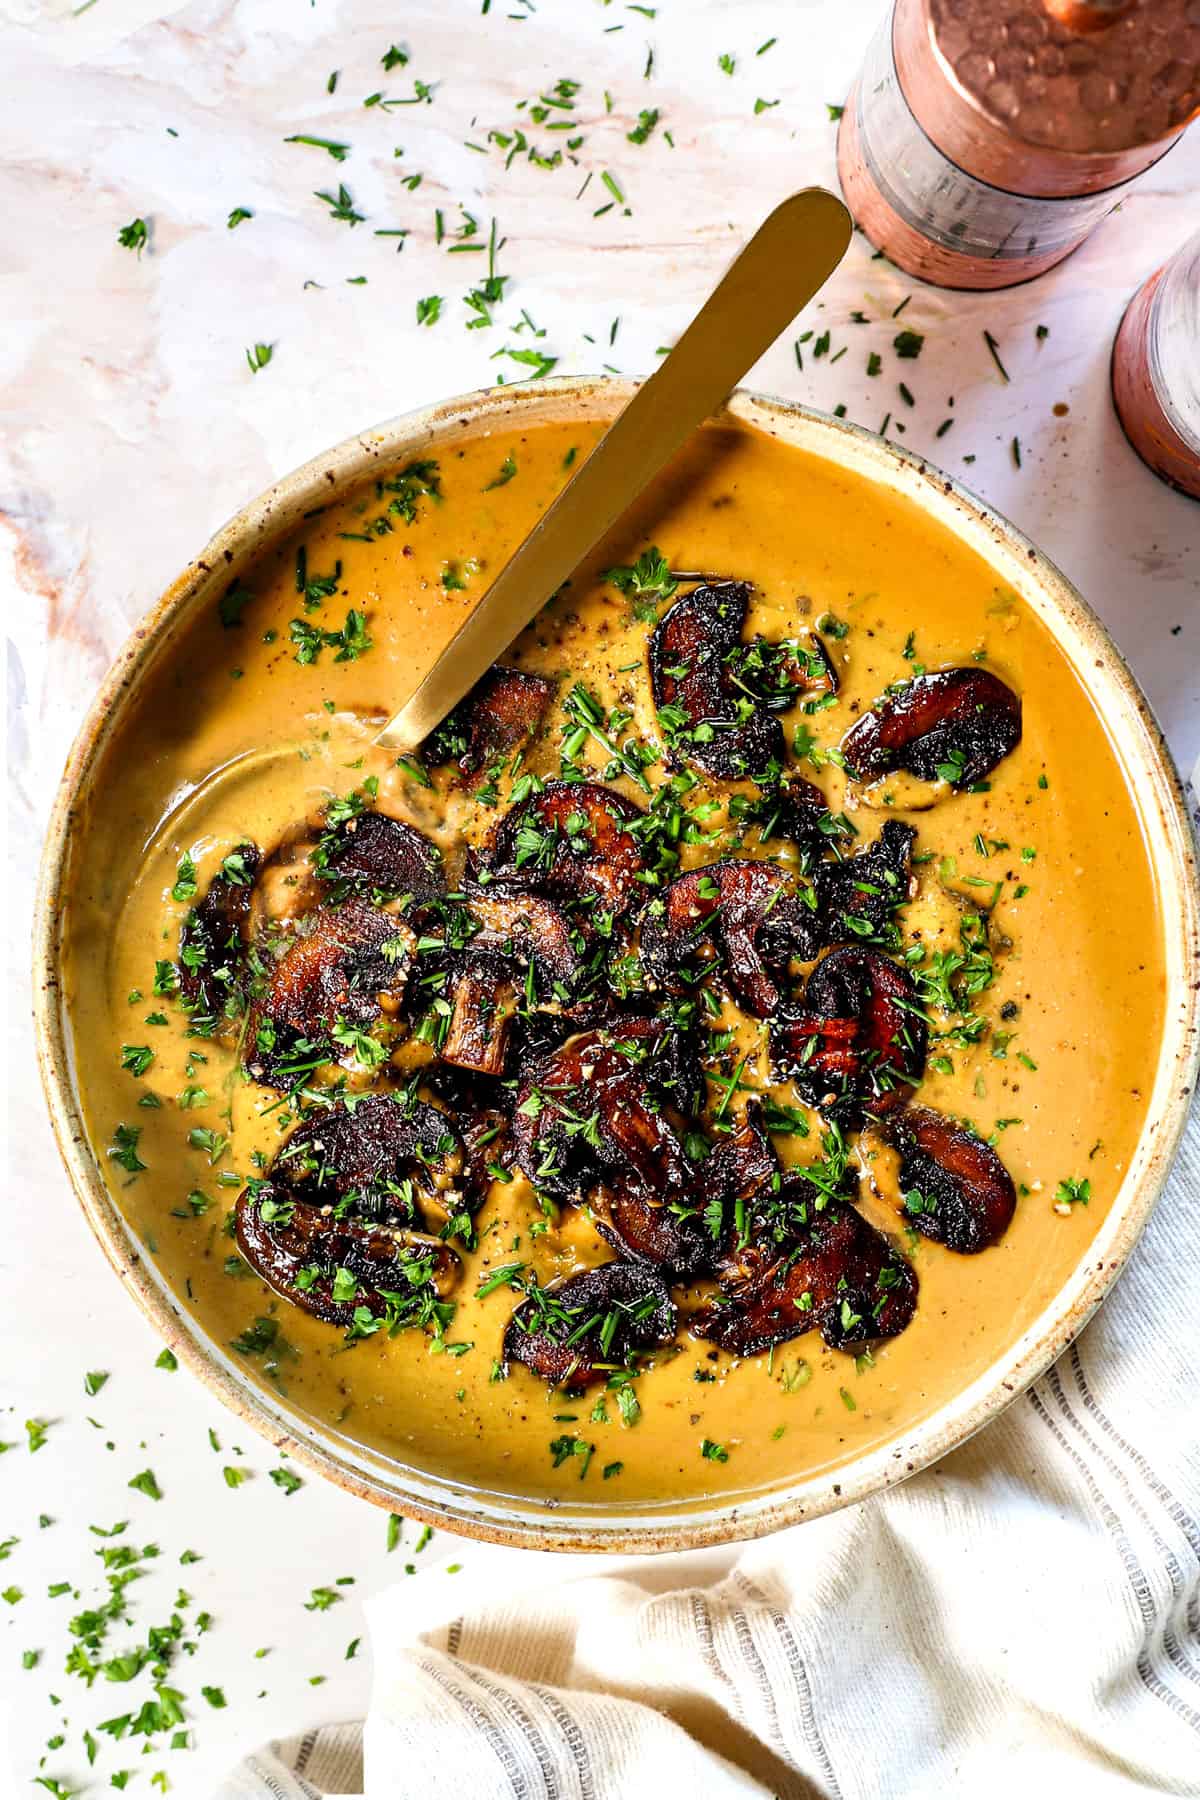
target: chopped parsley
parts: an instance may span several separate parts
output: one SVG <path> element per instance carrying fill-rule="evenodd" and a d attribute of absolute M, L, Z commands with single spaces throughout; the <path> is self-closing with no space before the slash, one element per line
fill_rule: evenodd
<path fill-rule="evenodd" d="M 148 1165 L 142 1161 L 138 1153 L 138 1146 L 141 1135 L 141 1127 L 130 1127 L 120 1122 L 115 1128 L 113 1138 L 107 1150 L 107 1155 L 129 1173 L 133 1175 L 145 1170 Z"/>
<path fill-rule="evenodd" d="M 135 251 L 139 259 L 148 241 L 148 225 L 142 217 L 137 217 L 120 229 L 117 235 L 117 241 L 122 247 Z"/>
<path fill-rule="evenodd" d="M 368 633 L 366 614 L 356 609 L 350 609 L 343 625 L 339 630 L 328 629 L 299 618 L 290 620 L 289 631 L 295 650 L 295 660 L 302 665 L 310 665 L 317 661 L 325 649 L 333 650 L 335 663 L 355 661 L 373 647 L 373 640 Z"/>

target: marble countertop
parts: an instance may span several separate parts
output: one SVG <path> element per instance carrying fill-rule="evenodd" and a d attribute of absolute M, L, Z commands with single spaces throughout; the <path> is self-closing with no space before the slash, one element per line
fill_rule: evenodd
<path fill-rule="evenodd" d="M 54 783 L 86 704 L 128 629 L 223 518 L 277 476 L 355 429 L 447 394 L 530 373 L 507 352 L 537 350 L 561 372 L 650 370 L 743 237 L 790 188 L 836 179 L 827 103 L 842 100 L 881 8 L 880 0 L 663 0 L 649 7 L 586 0 L 414 0 L 399 13 L 372 0 L 96 1 L 77 7 L 12 0 L 4 46 L 4 382 L 8 415 L 0 527 L 0 590 L 9 627 L 10 887 L 19 897 L 9 935 L 9 1218 L 0 1263 L 0 1468 L 0 1626 L 0 1683 L 14 1792 L 40 1773 L 77 1790 L 127 1768 L 133 1793 L 163 1770 L 174 1794 L 200 1797 L 241 1748 L 310 1722 L 362 1712 L 369 1672 L 360 1600 L 406 1567 L 459 1564 L 462 1583 L 510 1554 L 439 1536 L 418 1553 L 413 1527 L 389 1550 L 386 1519 L 312 1477 L 290 1496 L 268 1476 L 280 1463 L 185 1374 L 154 1366 L 160 1347 L 106 1268 L 58 1165 L 32 1064 L 25 963 L 36 860 Z M 801 328 L 831 334 L 824 357 L 783 338 L 755 370 L 752 385 L 890 429 L 984 495 L 1058 561 L 1104 618 L 1138 674 L 1185 769 L 1200 755 L 1200 508 L 1161 486 L 1129 452 L 1108 404 L 1108 348 L 1128 294 L 1186 233 L 1200 184 L 1200 130 L 1148 175 L 1072 260 L 1031 286 L 983 297 L 927 290 L 876 259 L 861 237 Z M 168 1679 L 184 1693 L 186 1747 L 104 1735 L 91 1772 L 82 1731 L 126 1711 L 135 1686 L 64 1675 L 70 1618 L 104 1594 L 97 1527 L 125 1519 L 128 1541 L 159 1546 L 109 1652 L 180 1612 L 197 1647 Z M 494 219 L 505 290 L 489 328 L 465 329 L 487 258 L 455 247 L 487 239 Z M 890 349 L 900 323 L 925 336 L 920 359 L 900 365 Z M 517 105 L 577 81 L 570 113 Z M 141 256 L 117 240 L 135 217 L 148 227 Z M 628 141 L 643 109 L 660 113 L 644 144 Z M 340 182 L 361 222 L 331 216 Z M 441 316 L 421 325 L 416 302 L 438 295 Z M 290 136 L 348 145 L 343 161 Z M 128 1484 L 149 1467 L 162 1501 Z M 267 344 L 271 360 L 253 373 L 246 352 Z M 997 340 L 1008 382 L 986 349 L 984 330 Z M 26 1420 L 48 1424 L 32 1452 Z M 305 1609 L 318 1585 L 338 1598 Z M 89 1396 L 87 1371 L 110 1377 Z"/>

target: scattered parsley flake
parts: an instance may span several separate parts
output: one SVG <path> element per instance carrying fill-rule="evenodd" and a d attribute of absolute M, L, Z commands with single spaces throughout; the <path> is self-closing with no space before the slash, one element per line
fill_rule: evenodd
<path fill-rule="evenodd" d="M 1075 1204 L 1088 1205 L 1091 1197 L 1091 1184 L 1089 1178 L 1065 1178 L 1059 1182 L 1054 1198 L 1054 1209 L 1061 1213 L 1069 1213 Z"/>
<path fill-rule="evenodd" d="M 148 241 L 148 228 L 145 220 L 138 216 L 118 231 L 117 240 L 122 247 L 135 251 L 139 259 Z"/>
<path fill-rule="evenodd" d="M 335 650 L 334 662 L 340 663 L 356 660 L 374 646 L 367 629 L 365 613 L 352 608 L 347 614 L 343 626 L 338 630 L 327 629 L 301 619 L 291 619 L 289 626 L 290 637 L 295 648 L 295 660 L 304 667 L 316 662 L 325 648 Z"/>
<path fill-rule="evenodd" d="M 329 215 L 332 220 L 346 223 L 353 228 L 356 224 L 363 221 L 365 217 L 354 208 L 352 196 L 344 183 L 339 183 L 336 195 L 326 190 L 314 191 L 314 196 L 326 204 L 329 209 Z"/>
<path fill-rule="evenodd" d="M 107 1149 L 107 1155 L 133 1176 L 146 1169 L 148 1165 L 141 1160 L 138 1151 L 138 1145 L 141 1134 L 141 1127 L 131 1127 L 119 1122 L 115 1128 L 113 1138 Z"/>
<path fill-rule="evenodd" d="M 285 143 L 294 143 L 324 149 L 335 161 L 343 162 L 350 152 L 351 145 L 306 134 L 299 134 L 284 138 Z"/>
<path fill-rule="evenodd" d="M 1010 376 L 999 354 L 997 341 L 989 331 L 985 329 L 982 334 L 990 355 L 1002 378 L 1006 384 L 1010 382 Z"/>

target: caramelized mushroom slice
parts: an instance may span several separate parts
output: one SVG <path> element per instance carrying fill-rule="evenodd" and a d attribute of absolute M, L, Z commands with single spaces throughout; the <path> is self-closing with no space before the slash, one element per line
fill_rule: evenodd
<path fill-rule="evenodd" d="M 522 1077 L 531 1072 L 543 1061 L 561 1048 L 565 1041 L 579 1029 L 576 1022 L 560 1013 L 519 1013 L 510 1033 L 507 1055 L 509 1068 Z"/>
<path fill-rule="evenodd" d="M 271 971 L 264 991 L 255 999 L 248 1022 L 243 1057 L 250 1076 L 269 1085 L 288 1086 L 297 1077 L 333 1055 L 333 1032 L 340 1024 L 361 1031 L 376 1025 L 382 1011 L 395 1012 L 403 999 L 415 949 L 415 936 L 401 918 L 354 897 L 338 907 L 321 907 L 306 917 Z"/>
<path fill-rule="evenodd" d="M 466 950 L 452 982 L 451 997 L 453 1009 L 448 1033 L 439 1053 L 442 1061 L 490 1075 L 503 1073 L 510 1025 L 530 968 L 535 999 L 567 1006 L 575 1000 L 588 967 L 570 923 L 556 906 L 535 896 L 498 894 L 490 889 L 470 900 L 470 911 L 483 927 Z"/>
<path fill-rule="evenodd" d="M 792 1081 L 801 1099 L 842 1124 L 856 1124 L 864 1113 L 877 1117 L 905 1104 L 924 1071 L 928 1032 L 911 978 L 901 964 L 866 946 L 843 945 L 826 953 L 808 978 L 803 1005 L 773 1019 L 771 1033 L 772 1055 L 776 1076 Z"/>
<path fill-rule="evenodd" d="M 419 903 L 437 898 L 444 890 L 445 883 L 440 852 L 430 840 L 408 823 L 378 811 L 364 811 L 344 820 L 322 836 L 312 858 L 314 865 L 326 878 L 394 896 L 406 896 Z"/>
<path fill-rule="evenodd" d="M 452 989 L 452 1011 L 446 1036 L 438 1052 L 441 1061 L 491 1077 L 503 1074 L 509 1029 L 518 1001 L 513 969 L 501 962 L 472 957 L 456 975 Z"/>
<path fill-rule="evenodd" d="M 674 1336 L 677 1314 L 662 1279 L 648 1268 L 614 1261 L 573 1276 L 546 1289 L 534 1288 L 512 1315 L 504 1336 L 504 1360 L 522 1362 L 549 1385 L 581 1388 L 628 1364 L 632 1352 L 662 1345 Z"/>
<path fill-rule="evenodd" d="M 309 1116 L 291 1134 L 274 1159 L 270 1172 L 273 1183 L 309 1204 L 342 1207 L 350 1197 L 353 1211 L 414 1222 L 415 1195 L 433 1203 L 442 1213 L 459 1209 L 464 1199 L 465 1148 L 454 1123 L 448 1115 L 426 1102 L 395 1094 L 375 1092 L 349 1105 L 338 1104 Z"/>
<path fill-rule="evenodd" d="M 532 963 L 540 995 L 566 1001 L 570 991 L 578 984 L 586 969 L 581 937 L 558 907 L 538 897 L 522 893 L 507 894 L 490 887 L 485 892 L 469 897 L 469 910 L 483 928 L 471 942 L 471 950 L 515 960 L 522 968 Z"/>
<path fill-rule="evenodd" d="M 665 1107 L 679 1078 L 670 1056 L 670 1027 L 658 1021 L 631 1018 L 608 1030 L 577 1034 L 528 1072 L 518 1086 L 513 1121 L 514 1159 L 528 1179 L 542 1191 L 571 1199 L 580 1197 L 592 1181 L 617 1173 L 655 1196 L 680 1193 L 694 1173 Z"/>
<path fill-rule="evenodd" d="M 961 1254 L 976 1254 L 998 1242 L 1011 1222 L 1017 1204 L 1014 1182 L 993 1148 L 951 1119 L 928 1108 L 908 1108 L 888 1124 L 887 1137 L 900 1153 L 899 1177 L 904 1218 L 923 1235 Z"/>
<path fill-rule="evenodd" d="M 783 761 L 783 733 L 762 699 L 745 693 L 729 664 L 742 648 L 742 631 L 752 589 L 746 582 L 703 583 L 673 603 L 650 634 L 648 652 L 653 699 L 673 763 L 690 762 L 720 780 L 756 775 Z"/>
<path fill-rule="evenodd" d="M 693 870 L 675 881 L 648 907 L 642 922 L 640 950 L 643 966 L 654 981 L 676 992 L 687 986 L 687 969 L 695 970 L 697 959 L 719 959 L 727 984 L 739 1003 L 757 1016 L 766 1017 L 782 1004 L 781 987 L 790 957 L 805 961 L 816 955 L 821 939 L 817 912 L 788 873 L 772 862 L 749 859 L 729 859 Z"/>
<path fill-rule="evenodd" d="M 911 826 L 890 818 L 885 823 L 879 836 L 868 849 L 839 861 L 823 861 L 812 870 L 818 896 L 824 944 L 859 940 L 868 933 L 877 936 L 883 934 L 897 908 L 908 901 L 911 883 L 911 853 L 916 834 Z"/>
<path fill-rule="evenodd" d="M 262 857 L 258 846 L 245 841 L 225 859 L 198 906 L 189 912 L 180 933 L 180 953 L 177 968 L 181 998 L 192 1016 L 192 1026 L 208 1035 L 239 1017 L 244 1008 L 244 986 L 247 926 L 250 915 L 253 884 Z"/>
<path fill-rule="evenodd" d="M 821 788 L 803 776 L 794 774 L 779 782 L 766 786 L 753 801 L 741 795 L 734 796 L 730 806 L 731 817 L 737 820 L 744 833 L 756 829 L 761 843 L 781 838 L 792 842 L 802 851 L 802 866 L 808 869 L 815 854 L 826 849 L 849 829 L 843 821 L 834 820 Z"/>
<path fill-rule="evenodd" d="M 473 790 L 496 760 L 502 760 L 538 730 L 554 692 L 551 682 L 525 671 L 497 664 L 484 676 L 423 745 L 421 755 L 430 767 L 453 761 L 462 773 L 461 787 Z"/>
<path fill-rule="evenodd" d="M 438 1305 L 460 1274 L 459 1257 L 443 1242 L 400 1228 L 337 1215 L 330 1207 L 309 1204 L 268 1181 L 245 1189 L 239 1197 L 235 1212 L 236 1242 L 246 1262 L 278 1295 L 323 1321 L 349 1328 L 355 1336 L 364 1336 L 383 1326 L 393 1331 L 408 1326 L 441 1325 L 446 1312 Z"/>
<path fill-rule="evenodd" d="M 497 1176 L 493 1171 L 506 1170 L 509 1160 L 509 1122 L 505 1114 L 492 1107 L 480 1106 L 471 1113 L 457 1117 L 466 1159 L 462 1184 L 468 1213 L 474 1214 L 483 1203 L 495 1179 L 507 1179 L 506 1175 Z"/>
<path fill-rule="evenodd" d="M 641 810 L 618 793 L 597 783 L 552 780 L 541 791 L 510 809 L 499 821 L 475 862 L 475 875 L 486 882 L 497 881 L 514 890 L 533 891 L 561 900 L 593 899 L 604 909 L 619 915 L 637 903 L 646 891 L 639 880 L 647 865 L 629 824 L 642 820 Z"/>
<path fill-rule="evenodd" d="M 761 1104 L 752 1099 L 747 1101 L 741 1116 L 729 1133 L 720 1138 L 701 1167 L 699 1180 L 701 1203 L 706 1206 L 718 1201 L 725 1212 L 745 1202 L 779 1174 L 779 1162 L 766 1130 Z"/>
<path fill-rule="evenodd" d="M 747 1205 L 755 1193 L 779 1174 L 779 1164 L 762 1123 L 761 1109 L 751 1100 L 733 1131 L 721 1138 L 696 1173 L 693 1194 L 683 1201 L 656 1203 L 644 1193 L 621 1182 L 599 1201 L 596 1223 L 601 1235 L 616 1249 L 633 1260 L 661 1265 L 673 1279 L 686 1280 L 713 1270 L 730 1233 L 741 1230 Z"/>
<path fill-rule="evenodd" d="M 730 1280 L 723 1295 L 692 1317 L 691 1329 L 736 1356 L 754 1355 L 816 1327 L 830 1348 L 841 1349 L 897 1335 L 912 1321 L 919 1287 L 915 1271 L 851 1205 L 831 1199 L 818 1211 L 810 1187 L 801 1181 L 798 1194 L 809 1216 L 781 1255 L 753 1269 L 747 1278 Z M 799 1178 L 785 1177 L 784 1190 Z"/>
<path fill-rule="evenodd" d="M 441 1212 L 450 1213 L 452 1206 L 473 1216 L 489 1193 L 498 1169 L 506 1170 L 511 1161 L 509 1120 L 506 1110 L 502 1110 L 499 1084 L 479 1080 L 474 1072 L 436 1063 L 424 1070 L 423 1090 L 438 1109 L 449 1114 L 462 1145 L 463 1160 L 461 1172 L 452 1172 L 452 1184 L 424 1197 Z"/>
<path fill-rule="evenodd" d="M 677 1199 L 656 1203 L 638 1186 L 621 1183 L 618 1179 L 612 1188 L 599 1194 L 593 1202 L 596 1230 L 624 1259 L 661 1268 L 670 1280 L 687 1280 L 712 1270 L 718 1248 L 707 1231 L 703 1216 L 689 1201 Z"/>
<path fill-rule="evenodd" d="M 897 692 L 886 696 L 858 720 L 843 740 L 842 749 L 848 770 L 863 782 L 902 768 L 926 781 L 943 780 L 959 791 L 983 779 L 1021 741 L 1021 698 L 993 673 L 977 666 L 948 668 L 916 677 Z"/>

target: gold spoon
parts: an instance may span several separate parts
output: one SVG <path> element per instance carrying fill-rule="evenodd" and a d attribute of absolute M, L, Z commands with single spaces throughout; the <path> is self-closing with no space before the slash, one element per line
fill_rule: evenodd
<path fill-rule="evenodd" d="M 656 372 L 642 385 L 507 563 L 376 742 L 404 752 L 416 748 L 460 701 L 636 499 L 693 432 L 723 402 L 752 365 L 824 284 L 843 256 L 853 230 L 850 215 L 837 197 L 820 188 L 807 188 L 783 201 L 757 230 Z"/>

